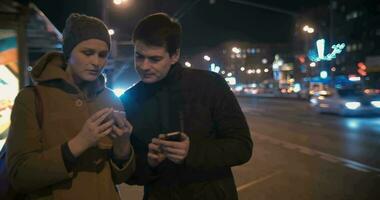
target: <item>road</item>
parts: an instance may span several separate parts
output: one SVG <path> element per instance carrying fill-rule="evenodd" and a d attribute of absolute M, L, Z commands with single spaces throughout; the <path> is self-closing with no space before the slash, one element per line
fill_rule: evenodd
<path fill-rule="evenodd" d="M 334 115 L 322 115 L 315 113 L 310 110 L 306 101 L 288 99 L 241 97 L 239 101 L 250 125 L 255 144 L 254 154 L 249 162 L 244 165 L 233 168 L 240 200 L 261 199 L 280 199 L 284 200 L 315 199 L 380 199 L 380 117 L 363 118 L 357 117 L 342 117 Z M 142 187 L 122 185 L 120 187 L 123 199 L 127 200 L 141 199 Z"/>

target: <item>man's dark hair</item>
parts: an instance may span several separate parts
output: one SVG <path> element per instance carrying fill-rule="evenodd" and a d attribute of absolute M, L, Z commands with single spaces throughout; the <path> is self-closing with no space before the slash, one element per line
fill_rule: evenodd
<path fill-rule="evenodd" d="M 148 16 L 144 18 L 138 23 L 133 32 L 132 39 L 134 43 L 138 40 L 143 42 L 147 45 L 157 46 L 166 48 L 170 56 L 174 54 L 176 50 L 180 48 L 181 38 L 181 25 L 176 21 L 166 14 L 164 13 L 156 13 Z"/>

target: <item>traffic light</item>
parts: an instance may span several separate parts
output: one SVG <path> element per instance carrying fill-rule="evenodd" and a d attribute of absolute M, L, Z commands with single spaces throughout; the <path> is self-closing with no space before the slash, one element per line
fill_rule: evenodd
<path fill-rule="evenodd" d="M 361 62 L 357 63 L 358 70 L 357 68 L 358 75 L 359 74 L 362 76 L 367 76 L 367 71 L 366 73 L 367 67 L 363 62 Z"/>

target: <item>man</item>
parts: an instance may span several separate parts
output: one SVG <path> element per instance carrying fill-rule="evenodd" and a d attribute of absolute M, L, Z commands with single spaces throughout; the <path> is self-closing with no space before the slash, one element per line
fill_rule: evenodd
<path fill-rule="evenodd" d="M 137 164 L 135 173 L 127 183 L 132 184 L 144 185 L 144 199 L 158 199 L 162 200 L 181 199 L 233 200 L 237 198 L 237 193 L 230 167 L 245 163 L 250 159 L 253 146 L 248 125 L 236 99 L 223 78 L 217 74 L 207 71 L 184 68 L 179 64 L 181 28 L 180 24 L 172 20 L 167 14 L 158 13 L 145 17 L 136 27 L 133 34 L 133 39 L 135 50 L 135 67 L 142 80 L 120 96 L 126 110 L 127 117 L 134 126 L 131 138 L 135 151 Z M 160 134 L 170 133 L 181 132 L 180 138 L 175 141 L 159 137 Z"/>

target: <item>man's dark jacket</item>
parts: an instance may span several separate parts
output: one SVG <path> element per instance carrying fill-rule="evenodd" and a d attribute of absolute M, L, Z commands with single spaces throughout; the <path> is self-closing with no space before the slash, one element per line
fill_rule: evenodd
<path fill-rule="evenodd" d="M 184 68 L 178 63 L 172 66 L 167 76 L 162 80 L 156 83 L 150 84 L 139 82 L 123 94 L 121 98 L 126 110 L 127 116 L 134 128 L 131 138 L 131 141 L 135 151 L 137 164 L 135 173 L 127 183 L 132 184 L 144 185 L 144 199 L 158 199 L 163 200 L 182 199 L 232 200 L 237 199 L 236 187 L 230 167 L 245 163 L 250 159 L 253 146 L 248 125 L 237 101 L 226 82 L 220 75 L 207 71 Z M 176 164 L 166 159 L 156 169 L 151 169 L 147 163 L 148 144 L 159 134 L 182 130 L 190 137 L 190 148 L 185 161 L 181 164 Z"/>

